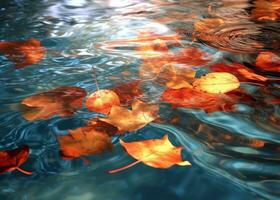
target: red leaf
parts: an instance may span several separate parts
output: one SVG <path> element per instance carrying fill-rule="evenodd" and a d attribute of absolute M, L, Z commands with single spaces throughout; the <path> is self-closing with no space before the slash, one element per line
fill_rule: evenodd
<path fill-rule="evenodd" d="M 70 116 L 79 108 L 82 107 L 84 97 L 86 96 L 86 91 L 82 88 L 71 86 L 65 86 L 50 91 L 41 93 L 26 98 L 20 103 L 26 106 L 26 109 L 22 113 L 24 118 L 30 121 L 40 119 L 47 119 L 55 115 L 60 115 L 61 117 Z"/>
<path fill-rule="evenodd" d="M 232 111 L 233 109 L 233 105 L 237 103 L 240 99 L 244 102 L 248 102 L 252 99 L 244 98 L 248 96 L 244 95 L 240 95 L 242 94 L 240 90 L 238 90 L 224 94 L 213 94 L 197 91 L 191 88 L 182 88 L 180 89 L 168 89 L 163 93 L 161 97 L 162 101 L 170 103 L 175 107 L 183 107 L 193 109 L 202 109 L 206 112 L 227 111 Z"/>
<path fill-rule="evenodd" d="M 269 79 L 265 77 L 257 74 L 252 70 L 247 68 L 244 66 L 238 63 L 224 64 L 226 63 L 218 63 L 211 66 L 210 67 L 211 70 L 217 72 L 228 72 L 238 77 L 239 80 L 242 81 L 254 80 L 257 81 L 263 81 L 263 82 L 268 80 Z"/>
<path fill-rule="evenodd" d="M 266 51 L 268 52 L 260 52 L 256 59 L 256 66 L 266 71 L 279 72 L 280 72 L 280 56 L 272 52 Z"/>
<path fill-rule="evenodd" d="M 27 159 L 29 155 L 29 147 L 25 145 L 16 149 L 10 150 L 6 150 L 0 151 L 0 173 L 10 172 L 14 170 L 18 170 L 21 172 L 29 175 L 32 174 L 32 173 L 19 168 Z"/>
<path fill-rule="evenodd" d="M 4 41 L 0 42 L 0 53 L 4 54 L 8 59 L 15 63 L 16 68 L 21 68 L 25 67 L 29 65 L 35 64 L 43 59 L 45 53 L 45 49 L 41 44 L 41 42 L 35 39 L 28 39 L 30 40 L 22 41 Z"/>
<path fill-rule="evenodd" d="M 115 93 L 119 96 L 120 102 L 122 105 L 131 104 L 133 100 L 142 96 L 143 96 L 143 92 L 141 88 L 140 87 L 141 82 L 140 80 L 137 80 L 122 84 L 112 89 Z"/>

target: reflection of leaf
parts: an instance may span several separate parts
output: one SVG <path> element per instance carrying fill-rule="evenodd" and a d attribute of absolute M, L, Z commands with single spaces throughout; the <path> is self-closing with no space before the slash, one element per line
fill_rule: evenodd
<path fill-rule="evenodd" d="M 142 64 L 141 65 L 139 70 L 140 76 L 145 77 L 152 77 L 157 75 L 167 66 L 174 65 L 178 64 L 179 65 L 183 68 L 189 69 L 193 67 L 200 67 L 208 63 L 209 61 L 209 54 L 205 53 L 197 48 L 187 48 L 175 53 L 170 53 L 154 58 L 148 58 L 144 59 Z"/>
<path fill-rule="evenodd" d="M 266 71 L 279 72 L 280 72 L 280 56 L 272 52 L 268 52 L 269 51 L 265 52 L 260 52 L 256 59 L 256 66 Z"/>
<path fill-rule="evenodd" d="M 259 21 L 275 21 L 280 19 L 280 1 L 278 0 L 257 0 L 255 1 L 254 2 L 254 8 L 251 15 L 252 17 L 253 18 Z"/>
<path fill-rule="evenodd" d="M 26 109 L 23 110 L 22 114 L 24 118 L 30 121 L 40 119 L 47 119 L 55 115 L 59 115 L 63 117 L 72 115 L 78 108 L 82 107 L 83 100 L 86 95 L 86 91 L 82 88 L 71 86 L 65 86 L 50 91 L 41 93 L 26 98 L 20 103 L 26 106 Z"/>
<path fill-rule="evenodd" d="M 195 71 L 183 68 L 176 67 L 171 65 L 169 65 L 163 70 L 159 77 L 159 78 L 163 80 L 168 88 L 177 89 L 188 87 L 192 87 L 191 83 L 192 83 L 195 77 L 196 72 Z"/>
<path fill-rule="evenodd" d="M 238 63 L 227 64 L 223 63 L 218 63 L 211 66 L 210 67 L 211 70 L 217 72 L 228 72 L 233 74 L 238 77 L 239 80 L 242 81 L 252 80 L 259 81 L 266 81 L 269 79 L 265 77 L 257 74 L 252 70 L 247 68 L 244 66 Z"/>
<path fill-rule="evenodd" d="M 162 101 L 170 103 L 175 107 L 183 107 L 191 109 L 202 109 L 206 111 L 207 112 L 226 111 L 230 111 L 232 110 L 232 106 L 240 100 L 244 101 L 245 102 L 252 100 L 246 97 L 248 96 L 239 92 L 232 92 L 224 94 L 215 94 L 207 93 L 195 90 L 191 88 L 182 88 L 180 89 L 168 89 L 163 93 L 161 97 Z"/>
<path fill-rule="evenodd" d="M 61 153 L 64 159 L 71 159 L 83 156 L 95 154 L 99 154 L 103 152 L 108 149 L 112 149 L 111 139 L 107 133 L 102 131 L 97 131 L 95 127 L 92 125 L 86 125 L 86 126 L 78 128 L 74 130 L 70 130 L 68 135 L 62 136 L 58 136 L 58 140 L 60 145 Z"/>
<path fill-rule="evenodd" d="M 9 172 L 14 171 L 12 170 L 17 170 L 23 173 L 29 175 L 33 173 L 24 170 L 20 168 L 20 167 L 27 159 L 29 155 L 29 147 L 24 145 L 25 146 L 20 147 L 16 149 L 10 150 L 6 150 L 0 151 L 0 173 Z"/>
<path fill-rule="evenodd" d="M 119 96 L 120 102 L 123 106 L 124 105 L 131 103 L 134 99 L 141 97 L 143 94 L 143 92 L 140 86 L 141 82 L 138 80 L 134 80 L 136 81 L 131 81 L 127 83 L 122 84 L 113 88 L 112 91 L 113 91 Z"/>
<path fill-rule="evenodd" d="M 156 168 L 168 168 L 176 164 L 179 165 L 183 166 L 192 165 L 187 161 L 183 161 L 181 155 L 182 147 L 176 147 L 172 145 L 168 138 L 168 135 L 166 135 L 161 139 L 153 139 L 141 141 L 133 142 L 125 142 L 121 140 L 120 139 L 120 144 L 126 149 L 127 153 L 133 157 L 139 161 L 137 161 L 125 167 L 115 170 L 109 171 L 109 173 L 115 173 L 121 171 L 130 167 L 140 162 L 142 162 L 147 165 Z"/>
<path fill-rule="evenodd" d="M 113 106 L 108 116 L 108 118 L 101 118 L 100 120 L 111 124 L 119 129 L 119 131 L 134 131 L 139 129 L 143 127 L 147 124 L 156 119 L 158 110 L 159 109 L 158 105 L 148 104 L 145 103 L 138 100 L 137 100 L 132 103 L 132 110 L 129 110 L 125 108 L 118 106 Z"/>
<path fill-rule="evenodd" d="M 113 106 L 115 106 L 120 105 L 120 101 L 118 96 L 114 91 L 110 90 L 98 90 L 89 96 L 86 101 L 86 107 L 90 110 L 96 112 L 102 113 L 104 114 L 108 114 Z"/>
<path fill-rule="evenodd" d="M 15 63 L 17 69 L 18 68 L 22 68 L 29 65 L 35 64 L 41 60 L 43 59 L 45 53 L 45 49 L 38 40 L 34 39 L 28 39 L 30 40 L 22 41 L 8 41 L 0 42 L 0 53 L 6 54 L 4 55 L 13 62 Z"/>
<path fill-rule="evenodd" d="M 225 93 L 236 89 L 239 88 L 240 84 L 238 79 L 233 75 L 229 73 L 225 72 L 212 72 L 214 73 L 209 73 L 194 81 L 193 84 L 195 90 L 203 91 L 204 92 L 217 94 L 218 93 Z"/>

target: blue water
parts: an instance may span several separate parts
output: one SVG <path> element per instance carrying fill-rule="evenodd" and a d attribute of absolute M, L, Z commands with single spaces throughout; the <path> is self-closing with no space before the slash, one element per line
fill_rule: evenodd
<path fill-rule="evenodd" d="M 18 41 L 33 38 L 40 40 L 47 51 L 44 59 L 36 64 L 20 69 L 15 69 L 14 64 L 3 55 L 0 56 L 0 150 L 12 149 L 26 143 L 31 149 L 30 157 L 21 167 L 34 173 L 30 177 L 16 171 L 0 175 L 0 200 L 96 200 L 153 200 L 157 199 L 168 200 L 202 200 L 206 199 L 223 200 L 280 199 L 280 146 L 279 105 L 267 105 L 260 103 L 254 106 L 239 104 L 235 112 L 222 112 L 206 113 L 202 110 L 181 108 L 173 109 L 169 104 L 161 103 L 160 115 L 164 123 L 153 122 L 141 129 L 121 136 L 124 141 L 160 138 L 165 134 L 169 135 L 173 144 L 184 147 L 183 157 L 192 163 L 191 167 L 174 166 L 168 169 L 157 169 L 141 164 L 115 174 L 107 174 L 108 170 L 116 169 L 134 161 L 119 144 L 118 137 L 113 137 L 114 150 L 98 156 L 89 156 L 90 165 L 79 159 L 67 160 L 61 159 L 57 136 L 67 134 L 68 130 L 80 127 L 88 120 L 99 115 L 82 107 L 74 116 L 64 118 L 56 116 L 46 120 L 27 121 L 21 116 L 19 103 L 26 97 L 67 85 L 84 88 L 89 94 L 97 90 L 92 71 L 92 65 L 96 70 L 96 79 L 101 89 L 111 88 L 119 84 L 140 78 L 138 71 L 142 61 L 135 49 L 127 44 L 119 44 L 114 48 L 108 47 L 107 42 L 135 38 L 141 30 L 151 30 L 162 35 L 174 34 L 178 30 L 184 30 L 181 36 L 183 46 L 178 48 L 196 47 L 212 55 L 211 63 L 234 61 L 246 63 L 252 60 L 256 53 L 267 50 L 279 51 L 280 47 L 276 43 L 270 44 L 271 40 L 280 41 L 279 21 L 265 23 L 255 22 L 248 17 L 254 6 L 254 1 L 241 0 L 236 2 L 227 0 L 219 1 L 207 1 L 115 0 L 44 0 L 40 1 L 24 0 L 0 0 L 0 41 Z M 235 24 L 217 31 L 217 40 L 209 43 L 199 40 L 193 41 L 191 37 L 194 21 L 209 17 L 209 4 L 217 16 L 238 20 Z M 145 92 L 145 99 L 157 103 L 164 88 L 154 81 L 145 81 L 142 87 Z M 242 84 L 258 102 L 266 98 L 268 94 L 259 92 L 260 86 L 253 84 Z M 274 93 L 279 99 L 279 82 L 275 81 L 268 86 Z M 250 146 L 253 140 L 263 141 L 265 146 L 257 148 Z M 265 43 L 261 50 L 250 46 L 255 41 Z M 172 22 L 164 23 L 159 21 L 164 17 L 170 17 Z M 262 75 L 277 78 L 278 73 L 265 73 Z M 173 12 L 180 12 L 182 17 L 171 16 Z M 205 68 L 198 68 L 198 73 L 205 74 Z M 170 122 L 173 117 L 179 120 L 176 124 Z M 271 120 L 272 115 L 277 121 Z"/>

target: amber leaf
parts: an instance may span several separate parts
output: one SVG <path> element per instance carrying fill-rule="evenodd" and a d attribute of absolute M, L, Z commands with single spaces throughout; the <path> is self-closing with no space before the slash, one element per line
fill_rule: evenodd
<path fill-rule="evenodd" d="M 163 138 L 159 139 L 152 139 L 134 142 L 125 142 L 120 139 L 120 144 L 124 147 L 129 155 L 138 160 L 135 162 L 129 165 L 116 170 L 109 171 L 109 173 L 115 173 L 121 171 L 130 167 L 137 163 L 142 162 L 147 165 L 151 167 L 158 168 L 169 168 L 175 164 L 183 166 L 192 165 L 187 161 L 183 161 L 181 155 L 182 147 L 178 147 L 174 146 L 169 140 L 166 134 Z"/>
<path fill-rule="evenodd" d="M 108 118 L 100 118 L 100 120 L 108 123 L 111 124 L 119 129 L 119 131 L 134 131 L 139 129 L 143 127 L 157 118 L 157 114 L 159 107 L 158 105 L 145 103 L 139 100 L 135 100 L 132 104 L 132 110 L 127 109 L 119 106 L 113 106 L 108 116 Z"/>
<path fill-rule="evenodd" d="M 229 92 L 238 88 L 239 88 L 240 84 L 238 79 L 233 75 L 231 73 L 223 72 L 211 72 L 213 73 L 209 73 L 197 79 L 193 82 L 194 89 L 197 90 L 209 93 L 217 94 L 220 93 L 224 93 Z"/>
<path fill-rule="evenodd" d="M 103 90 L 99 90 L 93 93 L 87 98 L 86 103 L 86 107 L 90 110 L 96 112 L 98 112 L 104 114 L 108 114 L 113 106 L 116 105 L 114 106 L 120 105 L 120 102 L 119 97 L 113 90 L 109 90 L 105 89 Z"/>

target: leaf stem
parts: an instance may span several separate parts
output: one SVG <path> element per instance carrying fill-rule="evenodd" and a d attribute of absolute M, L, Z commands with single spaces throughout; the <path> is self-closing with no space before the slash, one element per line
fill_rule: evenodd
<path fill-rule="evenodd" d="M 17 167 L 16 170 L 20 171 L 22 173 L 27 175 L 31 175 L 33 173 L 31 172 L 30 172 L 20 168 L 21 167 Z"/>
<path fill-rule="evenodd" d="M 108 173 L 113 174 L 111 173 L 116 173 L 122 171 L 131 167 L 138 164 L 139 163 L 143 161 L 138 160 L 130 164 L 120 168 L 113 170 L 108 171 Z"/>

